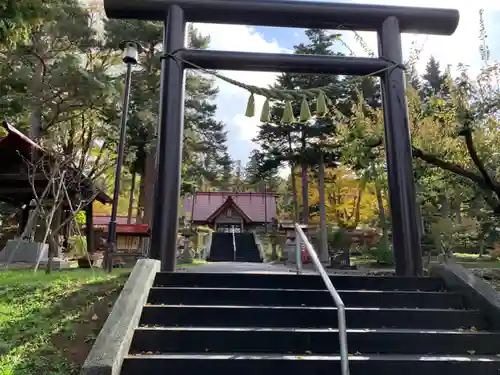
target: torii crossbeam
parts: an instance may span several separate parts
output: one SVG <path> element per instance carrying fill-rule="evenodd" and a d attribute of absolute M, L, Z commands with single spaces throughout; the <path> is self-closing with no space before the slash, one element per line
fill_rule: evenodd
<path fill-rule="evenodd" d="M 385 139 L 389 187 L 389 197 L 393 227 L 392 236 L 397 275 L 413 276 L 422 274 L 419 219 L 413 177 L 412 156 L 404 73 L 402 68 L 384 69 L 395 64 L 402 64 L 401 32 L 441 35 L 452 35 L 458 26 L 459 14 L 457 10 L 401 7 L 306 1 L 246 0 L 104 0 L 106 14 L 110 18 L 165 21 L 164 46 L 165 57 L 162 64 L 160 116 L 157 151 L 157 172 L 150 256 L 162 260 L 162 270 L 171 271 L 175 269 L 181 175 L 184 99 L 184 69 L 192 68 L 172 55 L 206 69 L 285 72 L 350 75 L 365 75 L 383 71 L 378 74 L 382 81 Z M 264 26 L 376 31 L 379 38 L 379 58 L 364 58 L 190 50 L 185 48 L 186 22 L 237 24 Z"/>

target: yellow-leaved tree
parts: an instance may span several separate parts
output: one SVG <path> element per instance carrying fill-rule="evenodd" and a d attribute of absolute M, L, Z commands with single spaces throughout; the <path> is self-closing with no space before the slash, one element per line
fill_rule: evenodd
<path fill-rule="evenodd" d="M 325 171 L 325 188 L 326 216 L 328 224 L 335 224 L 342 228 L 349 229 L 353 229 L 362 224 L 368 224 L 376 220 L 378 213 L 377 197 L 374 184 L 362 180 L 346 167 L 341 166 L 336 168 L 327 168 Z M 311 221 L 315 221 L 319 220 L 319 206 L 318 181 L 314 175 L 309 180 L 309 207 Z M 301 185 L 300 177 L 297 181 L 298 190 L 300 191 Z"/>

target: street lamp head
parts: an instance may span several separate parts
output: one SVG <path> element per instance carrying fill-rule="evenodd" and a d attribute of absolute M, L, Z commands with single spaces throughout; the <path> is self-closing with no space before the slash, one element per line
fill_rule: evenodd
<path fill-rule="evenodd" d="M 143 50 L 141 44 L 135 41 L 122 41 L 119 46 L 120 48 L 123 52 L 123 62 L 126 64 L 133 64 L 133 65 L 137 64 L 138 60 L 138 56 Z"/>

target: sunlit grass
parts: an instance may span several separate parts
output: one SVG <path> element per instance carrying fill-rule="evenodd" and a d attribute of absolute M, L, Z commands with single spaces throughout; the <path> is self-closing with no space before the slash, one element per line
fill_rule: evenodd
<path fill-rule="evenodd" d="M 16 270 L 0 272 L 0 375 L 40 375 L 44 374 L 59 375 L 70 375 L 78 373 L 79 369 L 64 355 L 65 348 L 57 348 L 53 343 L 53 338 L 58 335 L 74 336 L 75 325 L 85 323 L 86 313 L 96 302 L 116 294 L 121 288 L 130 270 L 115 270 L 110 274 L 97 270 L 58 271 L 48 275 L 41 271 L 35 273 L 31 270 Z"/>

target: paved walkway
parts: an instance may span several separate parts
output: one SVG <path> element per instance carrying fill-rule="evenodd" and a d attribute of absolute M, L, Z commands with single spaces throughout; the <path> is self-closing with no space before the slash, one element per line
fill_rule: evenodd
<path fill-rule="evenodd" d="M 271 273 L 282 274 L 295 273 L 296 269 L 294 265 L 290 265 L 266 263 L 255 263 L 233 262 L 214 262 L 191 267 L 182 267 L 177 270 L 181 272 L 206 273 Z M 362 275 L 376 273 L 372 270 L 333 270 L 327 269 L 328 274 Z M 303 273 L 308 274 L 314 274 L 318 272 L 308 267 L 303 269 Z M 377 270 L 377 273 L 385 273 L 391 270 Z"/>
<path fill-rule="evenodd" d="M 234 262 L 215 262 L 189 267 L 183 267 L 179 268 L 179 271 L 191 272 L 198 273 L 198 272 L 203 273 L 289 273 L 293 271 L 284 265 L 265 263 L 256 263 Z"/>

